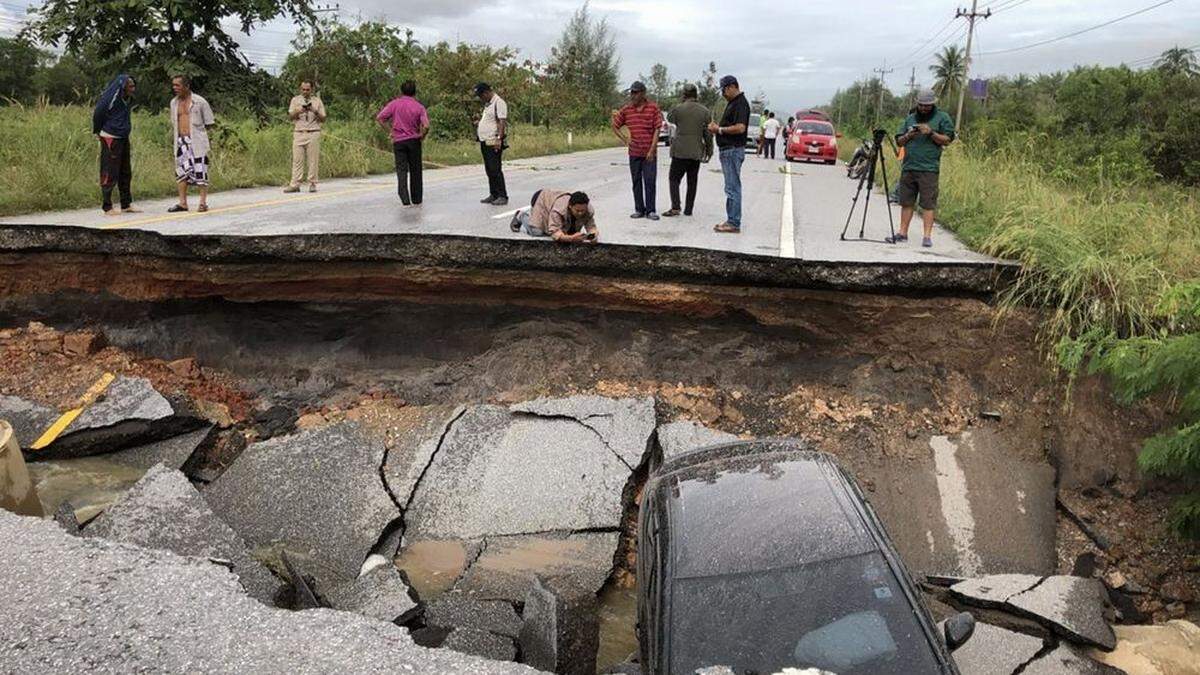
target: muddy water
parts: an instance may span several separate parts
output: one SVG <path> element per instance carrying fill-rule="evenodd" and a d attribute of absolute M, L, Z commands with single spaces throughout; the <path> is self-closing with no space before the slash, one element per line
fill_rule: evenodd
<path fill-rule="evenodd" d="M 30 462 L 27 466 L 45 512 L 52 513 L 64 502 L 70 502 L 80 523 L 86 523 L 121 497 L 126 491 L 144 475 L 145 471 L 98 457 L 58 461 Z"/>
<path fill-rule="evenodd" d="M 597 671 L 601 672 L 607 668 L 625 662 L 638 651 L 638 642 L 636 634 L 636 588 L 622 588 L 615 584 L 609 584 L 602 591 L 599 597 L 600 608 L 599 619 L 599 647 L 597 657 Z"/>

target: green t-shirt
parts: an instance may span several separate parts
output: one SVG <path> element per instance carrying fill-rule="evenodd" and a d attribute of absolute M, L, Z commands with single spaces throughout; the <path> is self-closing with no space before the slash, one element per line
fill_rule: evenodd
<path fill-rule="evenodd" d="M 931 137 L 922 135 L 910 140 L 905 146 L 905 156 L 901 171 L 907 171 L 938 172 L 943 148 L 934 142 Z M 945 111 L 938 109 L 928 123 L 933 131 L 948 136 L 953 140 L 955 136 L 954 124 L 950 116 Z M 918 124 L 915 113 L 908 115 L 897 131 L 897 136 L 903 135 L 912 127 Z"/>

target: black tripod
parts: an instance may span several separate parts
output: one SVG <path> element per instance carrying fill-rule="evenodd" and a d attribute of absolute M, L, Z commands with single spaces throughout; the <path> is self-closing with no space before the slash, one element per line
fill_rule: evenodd
<path fill-rule="evenodd" d="M 860 178 L 847 219 L 840 237 L 844 242 L 847 238 L 846 233 L 854 214 L 857 203 L 865 185 L 869 185 L 862 214 L 862 222 L 857 240 L 865 241 L 865 229 L 871 193 L 874 185 L 877 164 L 881 170 L 886 200 L 890 198 L 890 186 L 888 180 L 885 161 L 881 151 L 887 132 L 882 129 L 875 129 L 873 133 L 872 147 L 868 156 L 868 169 Z M 890 231 L 894 239 L 895 229 L 890 204 L 888 204 L 887 209 Z"/>

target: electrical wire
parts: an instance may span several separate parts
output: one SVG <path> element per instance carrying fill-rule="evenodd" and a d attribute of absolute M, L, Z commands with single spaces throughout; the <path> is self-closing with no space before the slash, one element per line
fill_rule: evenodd
<path fill-rule="evenodd" d="M 960 17 L 953 16 L 937 31 L 914 49 L 896 61 L 903 61 L 910 58 L 919 53 L 930 43 L 937 38 Z"/>
<path fill-rule="evenodd" d="M 1031 0 L 1015 0 L 1015 1 L 997 8 L 993 8 L 992 15 L 1011 10 L 1030 1 Z"/>
<path fill-rule="evenodd" d="M 1162 1 L 1097 25 L 1057 37 L 1018 47 L 987 52 L 984 55 L 992 55 L 1012 53 L 1038 47 L 1074 37 L 1101 28 L 1105 27 L 1152 10 L 1175 1 L 1176 0 L 1162 0 Z"/>

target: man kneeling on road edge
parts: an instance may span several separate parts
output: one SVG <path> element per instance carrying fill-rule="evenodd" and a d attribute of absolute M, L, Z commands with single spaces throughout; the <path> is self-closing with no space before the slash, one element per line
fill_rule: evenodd
<path fill-rule="evenodd" d="M 932 247 L 932 232 L 938 200 L 940 159 L 944 147 L 955 139 L 954 124 L 949 115 L 936 107 L 936 99 L 932 90 L 923 90 L 918 96 L 916 110 L 908 115 L 897 131 L 896 144 L 905 150 L 899 182 L 895 192 L 901 208 L 901 220 L 898 232 L 885 240 L 889 243 L 906 243 L 915 205 L 919 203 L 923 213 L 923 234 L 922 247 Z"/>
<path fill-rule="evenodd" d="M 557 242 L 566 243 L 596 243 L 598 239 L 598 231 L 594 219 L 594 211 L 587 194 L 578 191 L 572 192 L 544 189 L 533 193 L 530 209 L 523 209 L 514 215 L 510 227 L 515 232 L 520 231 L 532 236 L 549 236 Z"/>

